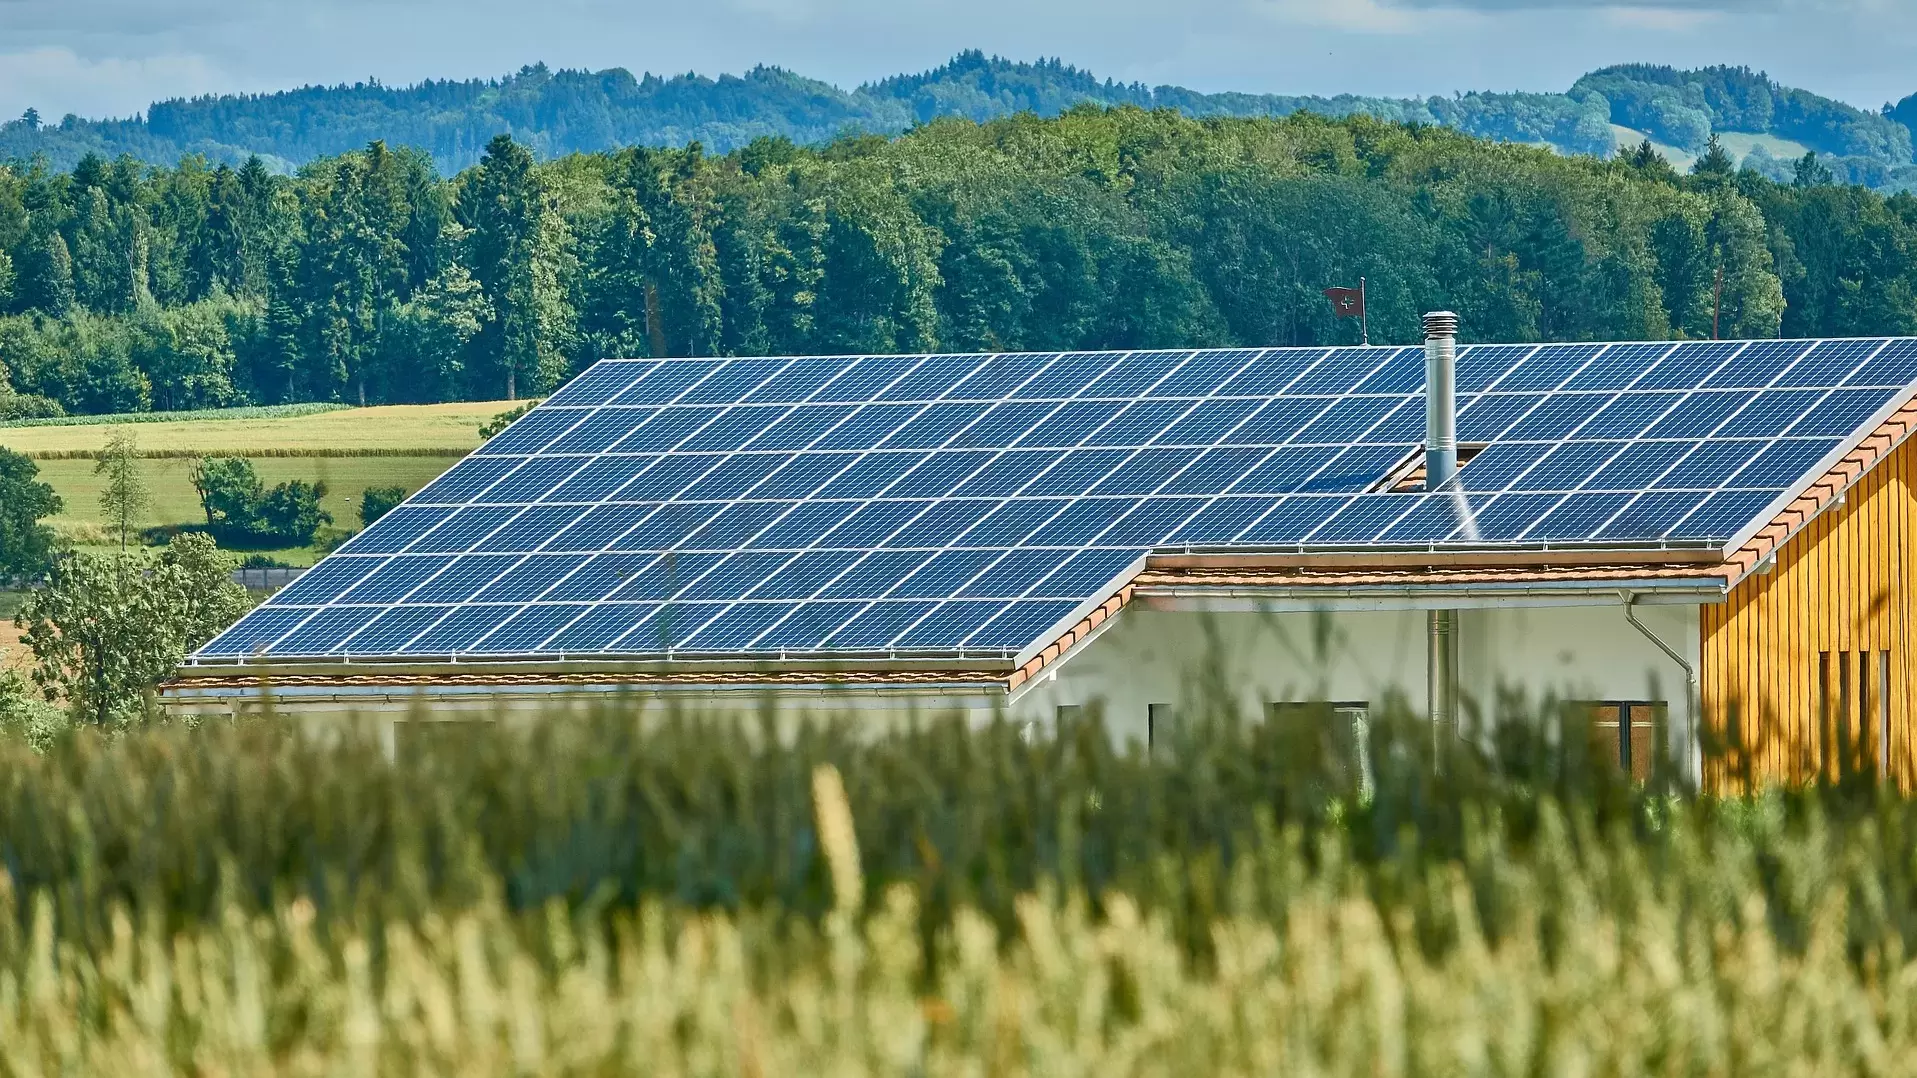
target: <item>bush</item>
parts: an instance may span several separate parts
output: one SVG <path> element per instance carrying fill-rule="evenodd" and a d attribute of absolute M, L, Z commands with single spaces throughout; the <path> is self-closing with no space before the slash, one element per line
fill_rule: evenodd
<path fill-rule="evenodd" d="M 0 393 L 0 424 L 11 424 L 39 420 L 55 419 L 67 416 L 64 408 L 56 401 L 48 397 L 32 394 Z"/>
<path fill-rule="evenodd" d="M 290 546 L 303 546 L 311 544 L 321 526 L 332 523 L 332 516 L 320 507 L 326 492 L 326 484 L 292 480 L 277 485 L 265 493 L 260 503 L 259 514 L 262 537 Z"/>
<path fill-rule="evenodd" d="M 11 398 L 0 397 L 0 416 L 4 416 L 8 399 L 42 401 L 51 410 L 38 417 L 23 415 L 11 420 L 0 419 L 0 425 L 25 427 L 52 426 L 118 425 L 140 423 L 227 421 L 297 417 L 347 409 L 348 405 L 336 403 L 307 403 L 198 410 L 118 413 L 91 415 L 66 415 L 58 403 L 47 398 L 17 395 Z"/>
<path fill-rule="evenodd" d="M 15 671 L 0 669 L 0 739 L 17 739 L 36 752 L 44 752 L 72 726 L 66 714 L 34 692 L 29 682 Z"/>
<path fill-rule="evenodd" d="M 331 515 L 320 507 L 326 492 L 325 484 L 293 480 L 265 490 L 251 462 L 245 458 L 227 457 L 196 461 L 190 475 L 201 500 L 209 530 L 223 541 L 249 543 L 268 542 L 286 546 L 311 545 L 320 527 L 333 521 Z"/>
<path fill-rule="evenodd" d="M 362 526 L 370 527 L 374 522 L 404 501 L 408 493 L 401 487 L 376 487 L 364 489 L 359 510 L 359 516 Z"/>
<path fill-rule="evenodd" d="M 217 535 L 252 535 L 260 528 L 260 505 L 263 498 L 262 485 L 250 461 L 244 458 L 224 457 L 193 462 L 191 479 L 202 504 L 209 528 Z"/>

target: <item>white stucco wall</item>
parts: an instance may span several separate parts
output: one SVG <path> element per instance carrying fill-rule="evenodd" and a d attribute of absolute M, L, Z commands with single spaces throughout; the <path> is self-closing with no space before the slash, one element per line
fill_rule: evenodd
<path fill-rule="evenodd" d="M 1426 707 L 1427 614 L 1421 610 L 1339 610 L 1273 613 L 1161 611 L 1134 605 L 1014 699 L 1012 710 L 1023 721 L 1050 722 L 1061 705 L 1101 704 L 1107 723 L 1119 737 L 1145 738 L 1149 705 L 1194 706 L 1210 684 L 1221 686 L 1247 717 L 1261 716 L 1268 701 L 1363 701 L 1376 707 L 1396 696 L 1421 713 Z M 1620 605 L 1480 607 L 1459 611 L 1460 689 L 1465 714 L 1493 705 L 1500 687 L 1534 699 L 1556 698 L 1666 701 L 1675 741 L 1689 728 L 1685 671 L 1628 623 Z M 1638 619 L 1696 667 L 1700 647 L 1697 606 L 1638 606 Z"/>
<path fill-rule="evenodd" d="M 787 731 L 807 716 L 855 716 L 875 731 L 923 717 L 958 715 L 981 724 L 1008 710 L 1013 720 L 1049 727 L 1061 706 L 1101 705 L 1107 726 L 1119 740 L 1145 740 L 1150 706 L 1165 705 L 1174 711 L 1198 706 L 1211 685 L 1228 696 L 1247 718 L 1259 719 L 1270 701 L 1351 701 L 1379 707 L 1395 697 L 1419 714 L 1426 708 L 1427 618 L 1424 610 L 1349 610 L 1209 613 L 1157 610 L 1135 603 L 1009 699 L 997 690 L 961 692 L 779 692 L 770 699 L 755 691 L 591 692 L 404 690 L 347 693 L 284 691 L 274 701 L 282 713 L 334 723 L 358 715 L 376 722 L 453 720 L 553 714 L 555 708 L 602 706 L 617 699 L 663 713 L 674 703 L 695 713 L 732 714 L 748 722 L 769 702 Z M 1694 760 L 1686 744 L 1695 721 L 1687 714 L 1686 672 L 1627 622 L 1621 605 L 1475 607 L 1459 611 L 1460 689 L 1465 721 L 1484 713 L 1503 689 L 1540 698 L 1663 701 L 1669 706 L 1671 751 Z M 1698 607 L 1682 605 L 1638 606 L 1638 619 L 1696 667 L 1700 643 Z M 227 714 L 261 705 L 250 693 L 239 696 L 172 696 L 167 705 L 180 713 Z"/>

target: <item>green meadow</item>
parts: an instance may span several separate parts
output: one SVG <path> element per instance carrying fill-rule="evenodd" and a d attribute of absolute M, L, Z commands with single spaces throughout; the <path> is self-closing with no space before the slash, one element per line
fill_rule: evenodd
<path fill-rule="evenodd" d="M 465 402 L 453 404 L 351 408 L 304 414 L 260 416 L 258 410 L 236 409 L 233 418 L 203 412 L 175 422 L 142 417 L 121 427 L 137 440 L 152 501 L 143 526 L 151 530 L 203 525 L 205 517 L 190 479 L 192 459 L 239 455 L 250 459 L 266 487 L 296 479 L 326 484 L 324 506 L 334 522 L 311 547 L 249 551 L 294 565 L 312 564 L 331 543 L 359 527 L 357 514 L 362 491 L 372 487 L 401 487 L 414 492 L 479 444 L 478 426 L 512 405 L 508 402 Z M 52 485 L 64 501 L 63 511 L 49 521 L 67 540 L 82 548 L 110 543 L 100 510 L 101 479 L 94 472 L 97 456 L 116 424 L 88 417 L 81 422 L 0 428 L 0 446 L 34 457 L 42 479 Z"/>

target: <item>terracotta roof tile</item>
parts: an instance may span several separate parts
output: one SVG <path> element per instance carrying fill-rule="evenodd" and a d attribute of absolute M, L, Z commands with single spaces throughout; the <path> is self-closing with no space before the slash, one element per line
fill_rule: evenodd
<path fill-rule="evenodd" d="M 1721 578 L 1725 572 L 1724 566 L 1711 564 L 1648 565 L 1636 566 L 1534 566 L 1507 568 L 1477 567 L 1452 569 L 1420 568 L 1364 570 L 1332 570 L 1297 568 L 1225 568 L 1149 569 L 1132 580 L 1133 587 L 1344 587 L 1422 585 L 1453 585 L 1656 579 L 1698 579 Z"/>
<path fill-rule="evenodd" d="M 815 671 L 639 673 L 599 672 L 557 673 L 382 673 L 302 674 L 266 676 L 225 674 L 178 677 L 162 686 L 165 694 L 225 688 L 303 688 L 547 686 L 767 686 L 820 687 L 876 685 L 937 685 L 991 684 L 1001 679 L 978 671 L 907 671 L 849 671 L 825 673 Z"/>

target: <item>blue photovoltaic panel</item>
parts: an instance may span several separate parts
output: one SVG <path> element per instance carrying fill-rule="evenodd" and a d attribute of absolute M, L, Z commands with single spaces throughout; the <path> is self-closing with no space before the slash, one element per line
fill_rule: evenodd
<path fill-rule="evenodd" d="M 1917 340 L 1492 345 L 1461 348 L 1457 379 L 1460 439 L 1469 450 L 1456 493 L 1392 492 L 1388 486 L 1422 458 L 1423 350 L 1411 347 L 609 361 L 591 368 L 202 650 L 201 657 L 403 656 L 1020 650 L 1104 595 L 1150 550 L 1601 541 L 1723 543 L 1739 537 L 1907 398 L 1917 374 Z"/>
<path fill-rule="evenodd" d="M 460 504 L 468 501 L 518 466 L 520 462 L 511 458 L 473 457 L 466 458 L 428 485 L 414 496 L 417 504 Z"/>
<path fill-rule="evenodd" d="M 402 505 L 390 511 L 350 541 L 343 549 L 355 554 L 395 553 L 406 548 L 429 530 L 454 514 L 455 510 L 445 507 L 426 505 Z"/>
<path fill-rule="evenodd" d="M 637 361 L 613 360 L 596 365 L 567 384 L 548 398 L 548 405 L 591 406 L 608 403 L 657 365 L 657 361 L 645 360 Z"/>
<path fill-rule="evenodd" d="M 431 605 L 391 606 L 363 628 L 345 640 L 338 650 L 342 653 L 366 656 L 380 656 L 396 654 L 406 643 L 443 617 L 449 608 Z"/>
<path fill-rule="evenodd" d="M 262 605 L 199 650 L 198 655 L 210 658 L 244 658 L 264 653 L 268 647 L 315 612 L 311 607 Z"/>
<path fill-rule="evenodd" d="M 468 555 L 444 561 L 443 568 L 408 595 L 408 602 L 445 603 L 465 601 L 516 565 L 520 559 L 518 555 Z"/>

